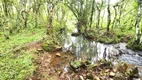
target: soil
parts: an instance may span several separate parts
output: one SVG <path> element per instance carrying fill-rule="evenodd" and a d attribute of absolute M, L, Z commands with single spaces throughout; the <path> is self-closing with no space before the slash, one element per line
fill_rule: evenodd
<path fill-rule="evenodd" d="M 27 80 L 67 80 L 64 77 L 66 72 L 64 71 L 66 70 L 64 70 L 67 65 L 69 65 L 69 64 L 74 58 L 72 54 L 69 53 L 71 52 L 65 52 L 65 53 L 60 50 L 57 48 L 55 51 L 51 52 L 47 52 L 43 50 L 41 46 L 43 44 L 41 43 L 37 42 L 39 43 L 33 43 L 27 44 L 29 45 L 25 47 L 25 50 L 36 50 L 35 55 L 36 56 L 37 56 L 36 60 L 35 62 L 37 67 L 35 71 L 33 72 L 33 76 L 29 78 L 24 79 Z"/>

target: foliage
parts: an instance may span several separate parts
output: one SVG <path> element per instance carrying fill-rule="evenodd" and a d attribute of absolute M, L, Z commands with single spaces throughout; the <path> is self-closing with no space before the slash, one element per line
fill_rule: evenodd
<path fill-rule="evenodd" d="M 0 54 L 1 55 L 0 58 L 0 76 L 1 74 L 0 79 L 3 80 L 23 80 L 25 77 L 30 76 L 31 76 L 33 72 L 35 69 L 34 65 L 33 64 L 33 56 L 32 52 L 28 52 L 22 51 L 19 53 L 13 53 L 3 54 L 5 55 Z"/>
<path fill-rule="evenodd" d="M 10 38 L 11 39 L 7 40 L 3 38 L 0 39 L 1 46 L 0 49 L 0 53 L 4 53 L 7 52 L 7 51 L 12 49 L 20 45 L 24 45 L 25 43 L 33 41 L 43 36 L 44 34 L 43 35 L 44 30 L 42 29 L 34 29 L 30 30 L 29 31 L 27 30 L 22 30 L 24 31 L 20 33 L 15 35 L 10 36 Z"/>
<path fill-rule="evenodd" d="M 42 44 L 42 48 L 46 51 L 50 52 L 54 50 L 55 50 L 56 46 L 56 45 L 52 40 L 48 40 L 46 41 Z"/>
<path fill-rule="evenodd" d="M 139 77 L 138 72 L 138 68 L 133 65 L 124 63 L 122 62 L 118 62 L 117 66 L 116 64 L 115 66 L 111 61 L 101 60 L 95 62 L 97 63 L 93 64 L 88 64 L 88 65 L 84 67 L 85 66 L 81 66 L 81 64 L 86 64 L 86 60 L 85 62 L 76 60 L 77 61 L 71 62 L 70 66 L 71 68 L 70 70 L 72 71 L 67 72 L 71 75 L 74 75 L 70 77 L 73 79 L 81 79 L 80 75 L 81 76 L 84 75 L 84 76 L 81 78 L 86 79 L 96 80 L 107 79 L 108 77 L 115 80 L 121 80 L 119 79 L 126 80 L 131 80 L 131 79 Z M 78 77 L 74 77 L 77 75 L 79 75 Z"/>
<path fill-rule="evenodd" d="M 91 11 L 93 7 L 94 9 L 94 4 L 91 4 L 95 2 L 92 0 L 81 0 L 77 1 L 73 0 L 69 1 L 67 0 L 65 4 L 69 9 L 70 11 L 71 9 L 71 11 L 76 18 L 78 22 L 77 23 L 77 28 L 79 32 L 80 34 L 80 32 L 84 32 L 84 30 L 81 29 L 85 28 L 85 30 L 86 30 L 89 25 L 89 24 L 93 24 L 90 22 L 90 17 L 92 17 L 91 13 L 92 14 L 94 13 L 92 12 Z"/>
<path fill-rule="evenodd" d="M 127 47 L 133 50 L 142 50 L 142 43 L 136 42 L 135 39 L 132 39 L 132 40 L 128 42 Z"/>

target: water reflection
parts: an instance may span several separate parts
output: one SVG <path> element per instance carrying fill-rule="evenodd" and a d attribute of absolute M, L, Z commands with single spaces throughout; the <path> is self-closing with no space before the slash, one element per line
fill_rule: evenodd
<path fill-rule="evenodd" d="M 84 36 L 80 36 L 76 37 L 72 36 L 71 35 L 69 32 L 68 34 L 64 34 L 67 36 L 63 36 L 61 42 L 62 40 L 63 50 L 64 51 L 65 51 L 69 50 L 73 52 L 76 57 L 76 59 L 82 60 L 83 59 L 87 59 L 92 61 L 93 64 L 96 60 L 104 59 L 109 60 L 114 60 L 112 59 L 116 58 L 123 61 L 133 64 L 137 65 L 142 66 L 142 58 L 139 54 L 141 55 L 142 53 L 142 51 L 133 51 L 129 49 L 126 48 L 126 44 L 124 43 L 114 44 L 110 44 L 106 45 L 108 44 L 97 43 L 93 41 L 90 41 L 83 37 Z M 134 55 L 137 54 L 138 54 L 138 55 Z"/>

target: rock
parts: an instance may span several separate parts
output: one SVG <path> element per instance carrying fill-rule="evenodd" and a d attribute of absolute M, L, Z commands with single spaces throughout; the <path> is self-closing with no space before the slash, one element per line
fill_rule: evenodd
<path fill-rule="evenodd" d="M 138 70 L 138 68 L 134 66 L 132 66 L 130 65 L 127 70 L 127 73 L 130 77 L 137 78 L 139 77 Z"/>
<path fill-rule="evenodd" d="M 120 55 L 125 54 L 129 54 L 129 52 L 128 51 L 123 49 L 119 49 L 119 51 Z"/>
<path fill-rule="evenodd" d="M 116 44 L 115 46 L 114 44 L 114 48 L 120 48 L 119 44 Z"/>
<path fill-rule="evenodd" d="M 86 80 L 82 77 L 84 76 L 79 76 L 80 78 L 80 80 Z"/>
<path fill-rule="evenodd" d="M 118 50 L 114 48 L 110 49 L 112 50 L 111 53 L 112 56 L 119 56 L 120 54 Z"/>
<path fill-rule="evenodd" d="M 108 79 L 111 80 L 115 80 L 112 78 Z"/>
<path fill-rule="evenodd" d="M 56 53 L 56 57 L 61 57 L 61 53 L 57 52 L 59 53 Z"/>
<path fill-rule="evenodd" d="M 48 40 L 42 44 L 43 51 L 44 50 L 48 52 L 51 52 L 55 50 L 56 49 L 55 42 L 54 44 L 52 40 Z"/>
<path fill-rule="evenodd" d="M 117 71 L 122 72 L 120 73 L 125 73 L 127 71 L 128 65 L 125 63 L 120 63 L 117 67 Z"/>
<path fill-rule="evenodd" d="M 81 34 L 79 33 L 72 33 L 71 36 L 79 36 Z"/>
<path fill-rule="evenodd" d="M 115 75 L 115 73 L 114 72 L 110 72 L 109 76 L 110 74 L 110 77 L 114 77 Z"/>
<path fill-rule="evenodd" d="M 42 53 L 44 53 L 43 49 L 37 49 L 37 52 Z"/>
<path fill-rule="evenodd" d="M 62 46 L 56 46 L 56 50 L 55 48 L 56 51 L 61 51 L 62 50 Z"/>
<path fill-rule="evenodd" d="M 87 79 L 93 80 L 94 77 L 93 77 L 92 73 L 87 73 L 86 78 Z"/>
<path fill-rule="evenodd" d="M 96 77 L 95 75 L 94 80 L 102 80 L 97 76 Z"/>

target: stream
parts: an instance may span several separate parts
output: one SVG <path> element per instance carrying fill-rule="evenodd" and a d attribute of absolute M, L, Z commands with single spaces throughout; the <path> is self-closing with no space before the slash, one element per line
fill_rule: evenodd
<path fill-rule="evenodd" d="M 62 37 L 63 41 L 62 39 L 63 45 L 63 51 L 65 51 L 69 50 L 73 52 L 77 60 L 79 60 L 86 59 L 91 61 L 93 65 L 94 62 L 95 64 L 95 61 L 102 59 L 111 60 L 115 63 L 117 61 L 113 61 L 113 60 L 117 60 L 121 61 L 138 66 L 139 70 L 139 73 L 141 77 L 142 75 L 142 51 L 134 51 L 130 49 L 127 49 L 126 44 L 127 43 L 111 44 L 105 44 L 93 41 L 90 41 L 85 38 L 82 36 L 76 36 L 78 37 L 71 36 L 71 34 L 69 33 Z"/>

